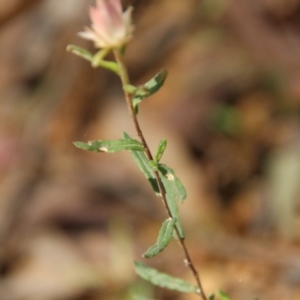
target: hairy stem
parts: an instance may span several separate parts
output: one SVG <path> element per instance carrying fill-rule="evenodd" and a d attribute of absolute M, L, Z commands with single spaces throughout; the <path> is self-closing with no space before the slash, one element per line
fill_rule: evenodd
<path fill-rule="evenodd" d="M 133 107 L 132 98 L 131 94 L 123 88 L 124 93 L 126 101 L 130 116 L 134 124 L 135 129 L 138 136 L 145 149 L 146 156 L 149 160 L 153 160 L 152 154 L 145 139 Z M 174 227 L 175 231 L 178 238 L 179 243 L 184 253 L 186 266 L 188 266 L 192 272 L 195 279 L 198 287 L 200 291 L 200 295 L 203 300 L 207 300 L 204 290 L 203 290 L 199 275 L 192 261 L 184 240 L 185 239 L 181 238 L 177 227 Z M 123 87 L 131 83 L 130 82 L 126 67 L 123 58 L 123 56 L 120 51 L 121 50 L 115 49 L 114 54 L 116 61 L 119 67 L 120 76 Z M 164 205 L 167 214 L 170 218 L 174 218 L 173 217 L 167 203 L 166 194 L 159 172 L 155 171 L 154 173 L 155 175 L 159 190 L 160 196 Z"/>

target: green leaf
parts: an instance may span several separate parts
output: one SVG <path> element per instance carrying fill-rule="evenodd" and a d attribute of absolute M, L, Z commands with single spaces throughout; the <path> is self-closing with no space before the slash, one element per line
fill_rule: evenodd
<path fill-rule="evenodd" d="M 169 218 L 163 222 L 162 226 L 160 230 L 156 244 L 150 247 L 149 248 L 143 255 L 143 257 L 147 258 L 151 258 L 157 255 L 165 249 L 171 240 L 174 229 L 176 223 L 176 219 Z"/>
<path fill-rule="evenodd" d="M 164 273 L 159 272 L 155 269 L 151 268 L 140 262 L 136 262 L 134 263 L 135 267 L 135 270 L 138 275 L 144 279 L 150 282 L 154 285 L 164 288 L 167 288 L 173 290 L 180 291 L 178 292 L 191 293 L 200 294 L 199 288 L 181 279 L 173 277 Z"/>
<path fill-rule="evenodd" d="M 85 60 L 92 61 L 93 57 L 93 54 L 87 50 L 78 46 L 74 45 L 68 45 L 66 49 L 67 51 L 72 53 L 76 55 L 85 59 Z"/>
<path fill-rule="evenodd" d="M 220 290 L 217 292 L 217 294 L 220 300 L 231 300 L 231 298 L 226 294 Z"/>
<path fill-rule="evenodd" d="M 215 296 L 216 295 L 213 294 L 209 295 L 208 300 L 215 300 Z"/>
<path fill-rule="evenodd" d="M 97 52 L 97 53 L 93 55 L 92 61 L 91 64 L 92 62 L 92 67 L 96 68 L 96 67 L 100 66 L 100 65 L 104 58 L 109 52 L 111 50 L 107 49 L 103 49 Z"/>
<path fill-rule="evenodd" d="M 166 199 L 168 207 L 172 216 L 172 218 L 176 219 L 176 227 L 178 231 L 180 238 L 183 239 L 185 238 L 185 235 L 179 219 L 178 205 L 176 201 L 170 196 L 166 188 L 165 187 L 166 191 Z"/>
<path fill-rule="evenodd" d="M 169 72 L 165 69 L 163 69 L 158 73 L 149 81 L 144 85 L 144 87 L 148 92 L 148 96 L 149 96 L 157 92 L 163 85 L 167 77 L 168 73 Z"/>
<path fill-rule="evenodd" d="M 112 61 L 107 61 L 103 60 L 99 62 L 99 66 L 103 68 L 107 69 L 117 74 L 118 76 L 119 74 L 119 69 L 118 64 Z"/>
<path fill-rule="evenodd" d="M 159 189 L 157 183 L 154 173 L 149 164 L 148 158 L 146 156 L 144 152 L 132 150 L 130 152 L 138 166 L 147 179 L 151 185 L 153 189 L 157 195 L 160 195 Z M 123 138 L 126 140 L 132 140 L 132 139 L 128 134 L 124 132 L 123 134 Z"/>
<path fill-rule="evenodd" d="M 97 67 L 101 67 L 109 70 L 119 75 L 119 68 L 117 63 L 113 61 L 110 61 L 104 60 L 104 57 L 109 53 L 110 49 L 102 49 L 95 54 L 92 59 L 92 67 L 96 68 Z"/>
<path fill-rule="evenodd" d="M 136 87 L 136 91 L 135 91 L 133 100 L 132 100 L 134 108 L 136 113 L 138 112 L 138 106 L 141 101 L 145 98 L 150 96 L 157 92 L 163 85 L 166 79 L 168 74 L 167 70 L 163 69 L 158 73 L 150 80 L 147 83 L 140 87 Z"/>
<path fill-rule="evenodd" d="M 163 155 L 167 145 L 167 141 L 166 139 L 162 139 L 159 144 L 158 147 L 155 157 L 155 161 L 158 162 L 160 161 Z"/>
<path fill-rule="evenodd" d="M 177 178 L 174 173 L 173 170 L 161 164 L 157 164 L 153 161 L 149 161 L 144 152 L 136 151 L 132 150 L 134 151 L 130 151 L 134 159 L 142 172 L 150 183 L 153 189 L 158 196 L 160 196 L 159 188 L 156 179 L 154 172 L 155 168 L 159 168 L 161 175 L 162 182 L 164 186 L 166 193 L 166 198 L 167 204 L 170 210 L 172 217 L 176 219 L 176 226 L 180 236 L 183 240 L 185 237 L 184 232 L 179 220 L 179 215 L 177 202 L 182 201 L 182 197 L 187 195 L 183 195 L 182 191 L 182 187 L 185 192 L 183 185 L 180 189 L 175 185 L 174 189 L 174 181 L 177 185 L 179 181 L 182 186 L 181 181 L 174 180 L 170 180 L 170 177 L 172 174 L 173 178 Z M 130 135 L 123 133 L 124 139 L 131 139 Z M 175 194 L 179 191 L 181 191 L 181 195 Z M 170 176 L 167 174 L 171 174 Z"/>
<path fill-rule="evenodd" d="M 138 141 L 133 139 L 129 140 L 119 139 L 121 140 L 103 140 L 91 141 L 87 143 L 81 142 L 74 142 L 74 145 L 78 148 L 89 151 L 113 153 L 118 151 L 125 150 L 143 151 L 145 150 L 142 144 Z"/>
<path fill-rule="evenodd" d="M 166 190 L 169 195 L 175 200 L 179 203 L 181 203 L 185 200 L 187 195 L 185 187 L 183 185 L 178 177 L 177 177 L 172 169 L 168 167 L 164 164 L 158 164 L 158 169 L 162 176 L 162 180 Z"/>
<path fill-rule="evenodd" d="M 156 160 L 151 160 L 147 163 L 149 163 L 149 165 L 154 172 L 157 171 L 158 171 L 158 164 Z"/>
<path fill-rule="evenodd" d="M 184 239 L 185 237 L 183 229 L 180 223 L 178 208 L 178 203 L 181 203 L 186 197 L 186 191 L 180 180 L 177 178 L 173 170 L 165 165 L 163 164 L 158 164 L 158 168 L 166 193 L 166 198 L 168 206 L 172 215 L 172 217 L 177 219 L 176 226 L 178 230 L 180 237 L 180 238 Z"/>

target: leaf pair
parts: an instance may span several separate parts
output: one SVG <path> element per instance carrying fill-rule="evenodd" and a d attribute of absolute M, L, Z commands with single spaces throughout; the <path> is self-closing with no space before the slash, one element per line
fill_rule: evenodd
<path fill-rule="evenodd" d="M 153 78 L 143 85 L 138 87 L 129 84 L 124 86 L 124 90 L 125 90 L 133 95 L 132 101 L 136 115 L 138 112 L 138 106 L 143 99 L 148 97 L 152 95 L 158 91 L 163 85 L 166 79 L 168 74 L 167 70 L 163 69 L 153 77 Z M 91 62 L 92 67 L 96 68 L 97 67 L 102 67 L 111 71 L 119 75 L 120 75 L 119 67 L 117 63 L 113 61 L 104 60 L 105 56 L 109 53 L 110 49 L 103 49 L 98 51 L 97 53 L 93 54 L 86 49 L 75 45 L 68 45 L 66 50 L 82 58 Z"/>
<path fill-rule="evenodd" d="M 179 233 L 180 238 L 184 239 L 185 236 L 181 225 L 179 220 L 178 203 L 183 201 L 186 197 L 186 191 L 180 180 L 176 176 L 173 170 L 165 165 L 155 162 L 157 167 L 153 168 L 150 163 L 144 152 L 130 150 L 131 153 L 138 166 L 145 176 L 150 183 L 153 189 L 158 196 L 160 196 L 159 189 L 157 184 L 156 177 L 154 173 L 157 169 L 159 173 L 165 190 L 167 203 L 172 216 L 172 218 L 176 219 L 176 227 Z M 124 133 L 124 139 L 131 140 L 131 138 L 128 134 Z M 156 157 L 160 157 L 162 155 L 158 154 L 162 151 L 158 149 Z"/>
<path fill-rule="evenodd" d="M 119 68 L 116 62 L 104 60 L 105 56 L 109 53 L 110 49 L 103 49 L 94 54 L 93 54 L 86 49 L 80 47 L 75 45 L 68 45 L 66 50 L 82 58 L 91 62 L 92 67 L 96 68 L 97 67 L 102 67 L 111 71 L 119 75 Z"/>

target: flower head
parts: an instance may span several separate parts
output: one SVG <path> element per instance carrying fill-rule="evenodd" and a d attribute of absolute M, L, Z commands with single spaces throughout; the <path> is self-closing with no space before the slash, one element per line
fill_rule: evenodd
<path fill-rule="evenodd" d="M 96 7 L 90 7 L 89 14 L 92 23 L 90 28 L 86 26 L 85 31 L 78 33 L 83 38 L 94 41 L 95 47 L 100 48 L 117 48 L 123 46 L 130 39 L 132 35 L 133 27 L 131 20 L 132 7 L 130 7 L 124 12 L 122 12 L 122 6 L 120 0 L 96 0 Z"/>

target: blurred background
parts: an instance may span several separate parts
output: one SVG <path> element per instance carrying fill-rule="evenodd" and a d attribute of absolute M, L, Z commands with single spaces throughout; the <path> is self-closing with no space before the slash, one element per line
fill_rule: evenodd
<path fill-rule="evenodd" d="M 188 198 L 180 210 L 189 248 L 207 294 L 222 289 L 236 300 L 273 299 L 300 299 L 300 217 L 299 212 L 300 158 L 300 0 L 127 0 L 123 6 L 134 5 L 135 37 L 128 46 L 126 60 L 133 84 L 143 84 L 164 67 L 170 72 L 164 87 L 158 93 L 141 104 L 138 118 L 153 151 L 162 138 L 168 138 L 168 147 L 162 161 L 173 168 L 188 190 Z M 95 300 L 164 299 L 191 300 L 200 298 L 155 288 L 137 277 L 133 270 L 132 260 L 142 260 L 141 255 L 155 240 L 162 221 L 166 218 L 161 204 L 128 153 L 105 154 L 81 152 L 72 145 L 73 141 L 120 138 L 123 130 L 134 136 L 134 131 L 128 116 L 118 77 L 106 70 L 92 69 L 89 63 L 65 51 L 67 44 L 76 44 L 94 51 L 91 43 L 78 37 L 76 33 L 89 23 L 87 10 L 94 1 L 56 0 L 0 0 L 0 216 L 0 300 Z M 194 282 L 190 272 L 184 265 L 182 252 L 175 240 L 170 247 L 156 258 L 146 263 L 161 270 Z"/>

